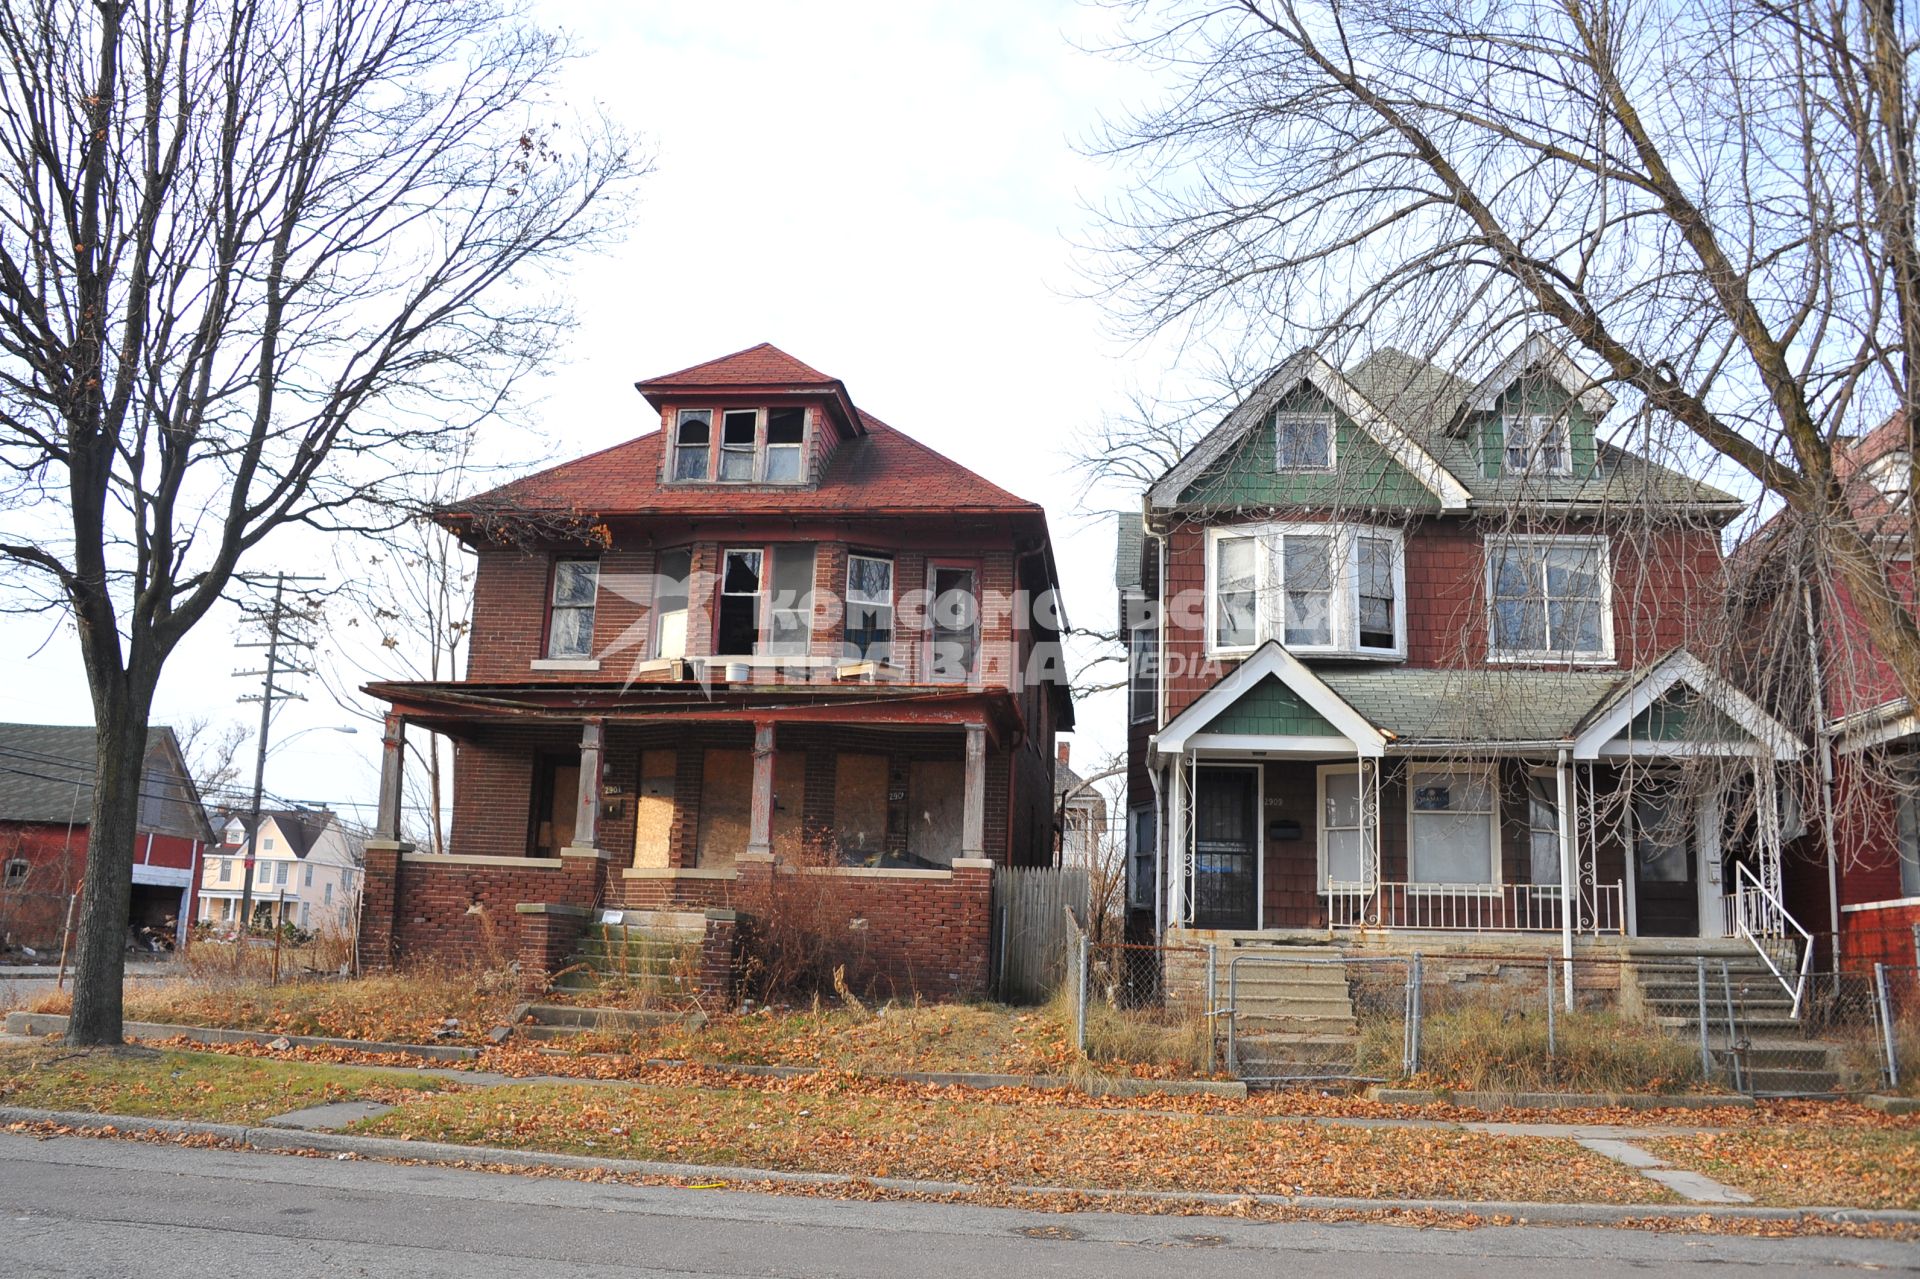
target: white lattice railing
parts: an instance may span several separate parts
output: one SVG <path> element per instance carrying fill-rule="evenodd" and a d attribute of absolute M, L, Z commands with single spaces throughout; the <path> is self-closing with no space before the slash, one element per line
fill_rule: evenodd
<path fill-rule="evenodd" d="M 1551 932 L 1561 930 L 1563 902 L 1560 886 L 1528 884 L 1479 887 L 1384 882 L 1374 885 L 1334 885 L 1323 893 L 1327 902 L 1329 927 L 1336 929 L 1369 928 L 1399 928 L 1419 930 L 1493 932 L 1520 931 Z M 1617 883 L 1594 885 L 1580 895 L 1587 900 L 1576 902 L 1575 931 L 1590 933 L 1619 933 L 1624 931 L 1624 885 Z"/>

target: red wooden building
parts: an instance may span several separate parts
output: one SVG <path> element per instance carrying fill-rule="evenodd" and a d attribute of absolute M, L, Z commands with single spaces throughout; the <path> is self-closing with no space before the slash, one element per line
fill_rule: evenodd
<path fill-rule="evenodd" d="M 1055 571 L 1044 513 L 855 406 L 846 385 L 765 344 L 637 384 L 660 429 L 459 504 L 441 517 L 476 553 L 473 631 L 465 680 L 370 686 L 391 705 L 380 836 L 369 845 L 362 955 L 372 969 L 433 956 L 472 955 L 519 921 L 551 952 L 591 912 L 747 906 L 784 864 L 829 877 L 874 981 L 935 995 L 982 993 L 988 978 L 988 900 L 993 866 L 1049 861 L 1053 738 L 1072 713 L 1059 665 Z M 457 744 L 450 856 L 415 853 L 399 839 L 400 741 L 410 727 L 447 735 Z M 564 959 L 523 952 L 523 968 Z"/>
<path fill-rule="evenodd" d="M 95 730 L 90 726 L 0 725 L 0 947 L 57 954 L 69 915 L 70 900 L 81 891 L 90 838 L 89 826 L 95 769 Z M 136 841 L 133 857 L 129 939 L 135 945 L 184 944 L 192 922 L 204 852 L 214 839 L 172 729 L 158 726 L 150 731 L 142 777 Z"/>

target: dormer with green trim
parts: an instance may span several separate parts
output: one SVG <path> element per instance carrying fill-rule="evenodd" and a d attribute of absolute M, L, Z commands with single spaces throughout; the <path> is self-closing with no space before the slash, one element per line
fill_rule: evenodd
<path fill-rule="evenodd" d="M 1517 380 L 1497 396 L 1492 411 L 1471 413 L 1468 429 L 1478 431 L 1481 474 L 1487 477 L 1554 477 L 1581 480 L 1594 478 L 1598 464 L 1595 416 L 1568 390 L 1552 379 L 1528 375 Z"/>

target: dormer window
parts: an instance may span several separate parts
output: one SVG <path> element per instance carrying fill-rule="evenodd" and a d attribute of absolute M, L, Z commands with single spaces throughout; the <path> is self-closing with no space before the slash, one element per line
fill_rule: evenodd
<path fill-rule="evenodd" d="M 679 412 L 677 421 L 673 478 L 677 480 L 706 480 L 709 472 L 709 452 L 711 440 L 711 411 L 704 409 L 684 409 Z"/>
<path fill-rule="evenodd" d="M 722 482 L 751 482 L 754 477 L 754 465 L 759 413 L 754 410 L 726 410 L 723 415 L 718 477 Z"/>
<path fill-rule="evenodd" d="M 1897 451 L 1880 457 L 1863 468 L 1864 476 L 1893 511 L 1903 511 L 1910 500 L 1909 485 L 1911 470 L 1911 455 L 1904 451 Z"/>
<path fill-rule="evenodd" d="M 1331 414 L 1314 412 L 1276 412 L 1274 416 L 1275 466 L 1277 471 L 1326 471 L 1334 468 L 1334 422 Z"/>
<path fill-rule="evenodd" d="M 801 481 L 803 475 L 803 448 L 805 428 L 805 410 L 798 408 L 773 409 L 768 414 L 765 480 L 769 483 L 789 483 Z"/>
<path fill-rule="evenodd" d="M 1505 470 L 1510 473 L 1569 474 L 1572 470 L 1568 420 L 1564 415 L 1542 414 L 1514 414 L 1504 419 Z"/>

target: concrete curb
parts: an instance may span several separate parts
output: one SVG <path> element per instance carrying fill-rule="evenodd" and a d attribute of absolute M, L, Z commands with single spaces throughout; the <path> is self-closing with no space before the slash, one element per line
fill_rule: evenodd
<path fill-rule="evenodd" d="M 1863 1098 L 1862 1103 L 1866 1108 L 1893 1116 L 1920 1114 L 1920 1097 L 1906 1097 L 1874 1094 Z"/>
<path fill-rule="evenodd" d="M 1235 1081 L 1137 1079 L 1127 1076 L 1075 1078 L 1071 1077 L 959 1072 L 859 1072 L 866 1079 L 985 1089 L 1014 1087 L 1075 1090 L 1097 1097 L 1138 1097 L 1156 1095 L 1206 1095 L 1235 1100 L 1247 1098 L 1247 1084 Z M 475 1062 L 483 1050 L 463 1046 L 416 1044 L 136 1022 L 126 1022 L 123 1029 L 126 1036 L 143 1039 L 185 1038 L 193 1042 L 211 1044 L 250 1043 L 264 1045 L 283 1038 L 297 1047 L 326 1047 L 391 1054 L 406 1054 L 439 1061 Z M 686 1065 L 752 1077 L 793 1078 L 829 1072 L 826 1066 L 791 1066 L 701 1062 L 679 1059 L 647 1059 L 647 1065 Z M 5 1015 L 6 1033 L 40 1037 L 65 1032 L 69 1018 L 63 1015 L 14 1012 Z M 557 1056 L 613 1057 L 617 1054 L 571 1054 L 561 1050 L 546 1050 Z M 528 1005 L 516 1009 L 516 1022 Z"/>
<path fill-rule="evenodd" d="M 481 1050 L 472 1047 L 372 1041 L 143 1022 L 125 1022 L 122 1033 L 138 1039 L 166 1039 L 180 1037 L 203 1044 L 268 1044 L 281 1038 L 299 1047 L 329 1047 L 390 1054 L 404 1054 L 440 1061 L 471 1062 L 478 1059 Z M 64 1015 L 11 1012 L 5 1018 L 6 1033 L 33 1036 L 63 1033 L 70 1019 Z"/>
<path fill-rule="evenodd" d="M 1754 1107 L 1755 1098 L 1737 1094 L 1674 1094 L 1670 1095 L 1624 1094 L 1456 1092 L 1448 1093 L 1424 1089 L 1403 1089 L 1375 1086 L 1366 1090 L 1365 1097 L 1378 1102 L 1417 1105 L 1445 1104 L 1470 1109 L 1497 1111 L 1513 1108 L 1542 1110 L 1616 1108 L 1640 1111 L 1663 1109 L 1702 1109 L 1722 1107 Z"/>
<path fill-rule="evenodd" d="M 211 1136 L 270 1153 L 320 1152 L 443 1163 L 481 1162 L 513 1167 L 611 1171 L 634 1175 L 811 1186 L 869 1185 L 889 1191 L 926 1194 L 995 1192 L 1082 1199 L 1091 1196 L 1153 1203 L 1256 1204 L 1319 1211 L 1381 1211 L 1438 1212 L 1511 1217 L 1523 1222 L 1608 1226 L 1653 1219 L 1795 1222 L 1810 1219 L 1837 1224 L 1920 1226 L 1920 1211 L 1825 1207 L 1783 1208 L 1698 1204 L 1676 1205 L 1619 1205 L 1538 1202 L 1396 1199 L 1103 1189 L 1038 1185 L 984 1186 L 965 1183 L 606 1158 L 193 1121 L 0 1107 L 0 1125 L 49 1123 L 78 1128 L 112 1127 L 118 1131 Z"/>

